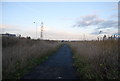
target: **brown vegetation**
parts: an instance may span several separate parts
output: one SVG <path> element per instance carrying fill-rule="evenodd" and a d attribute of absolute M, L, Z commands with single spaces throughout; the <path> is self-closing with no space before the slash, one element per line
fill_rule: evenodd
<path fill-rule="evenodd" d="M 3 79 L 12 79 L 19 78 L 26 72 L 28 71 L 25 69 L 28 69 L 34 66 L 39 63 L 48 58 L 47 56 L 49 55 L 56 50 L 57 50 L 57 48 L 59 44 L 58 42 L 52 41 L 36 40 L 27 39 L 23 39 L 11 37 L 3 37 L 2 40 L 2 62 L 3 60 L 2 65 L 2 73 Z"/>
<path fill-rule="evenodd" d="M 75 59 L 74 65 L 77 69 L 78 74 L 82 77 L 80 78 L 87 79 L 98 79 L 96 80 L 105 79 L 118 79 L 119 76 L 117 75 L 119 74 L 118 71 L 118 66 L 119 68 L 118 61 L 118 41 L 116 40 L 108 40 L 104 41 L 88 41 L 74 42 L 70 42 L 69 44 L 73 51 L 73 55 L 74 61 Z"/>

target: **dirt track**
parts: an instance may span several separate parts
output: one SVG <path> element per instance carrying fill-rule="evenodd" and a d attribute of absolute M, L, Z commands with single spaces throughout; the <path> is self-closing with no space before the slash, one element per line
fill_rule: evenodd
<path fill-rule="evenodd" d="M 63 45 L 56 53 L 48 58 L 48 60 L 47 60 L 41 64 L 31 70 L 31 72 L 30 72 L 23 77 L 22 79 L 76 79 L 76 76 L 75 71 L 72 65 L 73 63 L 72 54 L 70 49 L 67 45 Z"/>

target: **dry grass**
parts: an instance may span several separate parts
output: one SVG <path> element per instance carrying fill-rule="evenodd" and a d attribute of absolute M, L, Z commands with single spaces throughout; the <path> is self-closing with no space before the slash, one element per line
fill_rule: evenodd
<path fill-rule="evenodd" d="M 107 40 L 105 41 L 92 41 L 70 42 L 69 44 L 72 49 L 73 49 L 74 57 L 75 60 L 74 65 L 77 69 L 77 71 L 81 77 L 81 78 L 86 79 L 98 79 L 96 80 L 105 79 L 118 79 L 118 65 L 119 67 L 118 62 L 118 41 L 116 40 Z"/>
<path fill-rule="evenodd" d="M 57 50 L 58 45 L 61 45 L 58 42 L 50 41 L 35 40 L 25 39 L 13 38 L 3 37 L 2 42 L 3 40 L 2 45 L 2 58 L 3 64 L 2 66 L 3 70 L 2 68 L 3 79 L 9 79 L 20 78 L 22 74 L 23 74 L 26 69 L 24 68 L 30 68 L 38 63 L 40 63 L 40 61 L 42 61 L 50 54 L 54 51 Z"/>

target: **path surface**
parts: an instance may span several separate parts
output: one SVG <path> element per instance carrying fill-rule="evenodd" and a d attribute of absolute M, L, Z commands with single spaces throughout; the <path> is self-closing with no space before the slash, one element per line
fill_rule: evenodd
<path fill-rule="evenodd" d="M 36 67 L 32 69 L 32 71 L 27 74 L 22 78 L 25 79 L 76 79 L 76 76 L 75 71 L 72 65 L 73 63 L 72 54 L 70 49 L 67 45 L 63 45 L 58 51 L 57 53 L 52 56 L 49 57 L 48 60 L 47 60 L 41 64 Z"/>

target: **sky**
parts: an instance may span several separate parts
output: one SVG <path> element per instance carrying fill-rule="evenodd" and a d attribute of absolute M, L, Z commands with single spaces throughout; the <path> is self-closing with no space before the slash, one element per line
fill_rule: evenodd
<path fill-rule="evenodd" d="M 1 33 L 7 33 L 20 34 L 24 37 L 29 36 L 34 39 L 36 39 L 36 26 L 37 28 L 37 38 L 40 38 L 40 34 L 41 22 L 43 22 L 43 39 L 60 40 L 92 40 L 97 39 L 97 36 L 101 35 L 102 37 L 105 33 L 108 37 L 108 35 L 113 35 L 118 33 L 118 26 L 117 28 L 118 22 L 118 3 L 116 2 L 3 2 L 2 5 L 2 23 L 0 22 L 2 29 Z M 98 33 L 101 31 L 102 31 L 100 34 Z M 33 23 L 34 22 L 35 22 L 37 23 Z"/>

